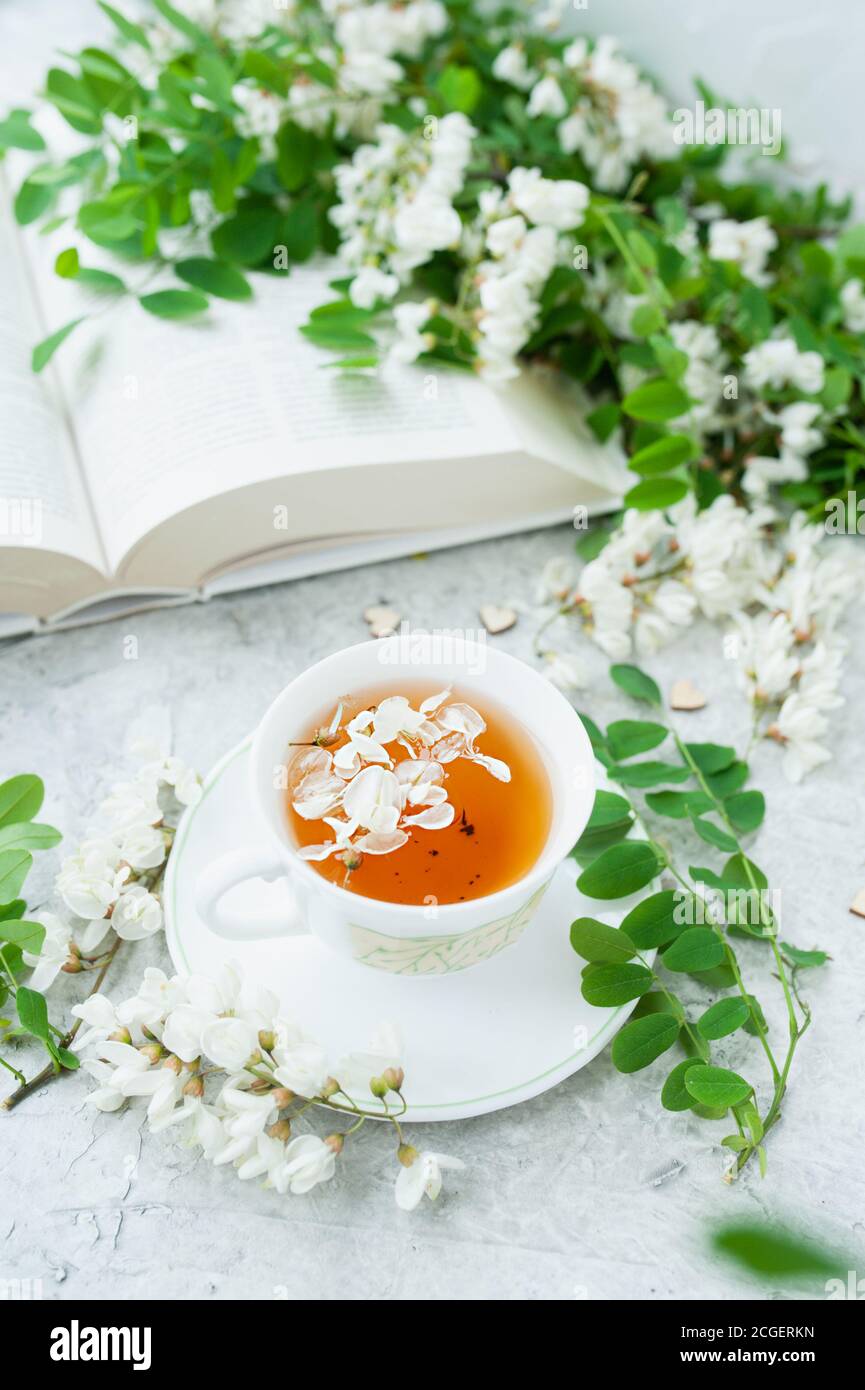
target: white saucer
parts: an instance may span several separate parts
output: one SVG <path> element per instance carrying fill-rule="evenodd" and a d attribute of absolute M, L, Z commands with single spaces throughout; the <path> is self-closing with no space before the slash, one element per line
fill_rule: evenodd
<path fill-rule="evenodd" d="M 597 1009 L 584 1001 L 580 991 L 582 962 L 569 946 L 569 926 L 577 916 L 597 915 L 606 906 L 577 892 L 575 860 L 561 865 L 527 930 L 509 948 L 475 968 L 441 976 L 413 977 L 380 972 L 334 954 L 310 936 L 239 943 L 212 935 L 194 911 L 194 890 L 200 870 L 223 851 L 252 843 L 268 833 L 258 822 L 247 793 L 248 738 L 225 756 L 208 775 L 200 803 L 186 812 L 180 825 L 165 882 L 166 937 L 177 972 L 213 974 L 224 962 L 237 959 L 246 975 L 277 992 L 285 1012 L 335 1058 L 367 1049 L 377 1025 L 386 1020 L 397 1025 L 403 1037 L 409 1121 L 466 1119 L 526 1100 L 546 1091 L 587 1064 L 606 1046 L 631 1013 L 636 1000 L 615 1009 Z M 242 889 L 251 912 L 279 889 L 256 881 Z M 615 902 L 616 920 L 638 900 L 638 895 Z M 370 1108 L 373 1097 L 357 1093 L 357 1101 Z"/>

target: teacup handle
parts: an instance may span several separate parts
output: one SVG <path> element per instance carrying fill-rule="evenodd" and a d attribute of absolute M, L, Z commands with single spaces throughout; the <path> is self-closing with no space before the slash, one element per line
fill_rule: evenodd
<path fill-rule="evenodd" d="M 203 870 L 198 879 L 195 894 L 196 911 L 209 929 L 217 935 L 231 940 L 250 941 L 309 932 L 290 882 L 290 876 L 284 863 L 273 849 L 264 848 L 244 848 L 227 852 Z M 222 901 L 225 894 L 240 883 L 255 877 L 270 882 L 285 879 L 285 907 L 257 916 L 253 922 L 238 911 L 227 909 Z"/>

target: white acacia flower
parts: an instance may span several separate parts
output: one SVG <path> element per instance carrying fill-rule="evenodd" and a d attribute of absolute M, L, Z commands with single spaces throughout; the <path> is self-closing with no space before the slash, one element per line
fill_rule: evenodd
<path fill-rule="evenodd" d="M 538 81 L 532 89 L 527 108 L 529 117 L 546 116 L 557 118 L 564 116 L 568 109 L 567 102 L 556 78 L 549 73 Z"/>
<path fill-rule="evenodd" d="M 492 67 L 493 75 L 500 81 L 505 82 L 522 90 L 526 90 L 533 85 L 536 79 L 536 72 L 529 67 L 523 47 L 515 42 L 500 50 L 495 59 Z"/>
<path fill-rule="evenodd" d="M 857 279 L 851 279 L 846 282 L 842 288 L 840 295 L 843 312 L 844 325 L 850 332 L 860 334 L 865 332 L 865 289 L 861 280 Z"/>
<path fill-rule="evenodd" d="M 743 275 L 759 286 L 764 286 L 771 283 L 772 276 L 766 269 L 766 262 L 770 254 L 778 245 L 777 236 L 766 216 L 760 216 L 749 221 L 739 222 L 733 219 L 721 218 L 712 222 L 709 227 L 708 255 L 711 259 L 736 262 L 740 265 Z"/>
<path fill-rule="evenodd" d="M 241 1017 L 218 1017 L 203 1027 L 200 1034 L 201 1052 L 218 1066 L 232 1072 L 241 1070 L 258 1047 L 258 1029 L 255 1023 Z"/>
<path fill-rule="evenodd" d="M 290 1141 L 285 1150 L 285 1179 L 288 1191 L 296 1195 L 304 1194 L 320 1183 L 330 1180 L 334 1176 L 336 1157 L 334 1151 L 319 1137 L 312 1135 L 302 1135 Z"/>
<path fill-rule="evenodd" d="M 391 772 L 379 767 L 367 767 L 358 773 L 347 786 L 344 794 L 343 803 L 347 815 L 365 829 L 376 832 L 388 833 L 396 830 L 400 812 L 400 785 L 396 776 Z"/>
<path fill-rule="evenodd" d="M 374 1031 L 367 1050 L 349 1053 L 335 1064 L 333 1074 L 345 1091 L 367 1095 L 370 1078 L 380 1075 L 389 1068 L 396 1070 L 401 1069 L 403 1058 L 403 1040 L 397 1025 L 384 1020 Z"/>
<path fill-rule="evenodd" d="M 466 1165 L 460 1160 L 441 1153 L 423 1151 L 417 1154 L 410 1166 L 401 1168 L 396 1181 L 395 1194 L 397 1205 L 405 1211 L 411 1211 L 417 1207 L 425 1194 L 432 1200 L 437 1200 L 443 1186 L 442 1169 L 462 1170 Z"/>
<path fill-rule="evenodd" d="M 547 652 L 543 675 L 559 689 L 566 692 L 572 689 L 584 688 L 586 683 L 585 672 L 578 658 L 571 653 Z"/>
<path fill-rule="evenodd" d="M 124 1026 L 118 1017 L 115 1007 L 107 997 L 98 992 L 91 995 L 80 1004 L 73 1007 L 71 1011 L 74 1017 L 83 1021 L 88 1027 L 77 1035 L 74 1041 L 74 1050 L 80 1051 L 95 1042 L 103 1042 L 108 1038 L 109 1034 Z"/>
<path fill-rule="evenodd" d="M 139 823 L 127 827 L 122 834 L 119 850 L 121 860 L 127 863 L 137 872 L 157 867 L 164 861 L 166 853 L 165 839 L 161 830 L 153 824 Z"/>
<path fill-rule="evenodd" d="M 162 1021 L 171 1011 L 186 1001 L 186 984 L 176 976 L 170 979 L 159 968 L 149 967 L 144 972 L 143 980 L 137 993 L 116 1007 L 119 1024 L 128 1028 L 142 1025 L 151 1028 Z"/>
<path fill-rule="evenodd" d="M 103 918 L 118 895 L 129 873 L 128 867 L 119 868 L 120 856 L 117 841 L 105 836 L 93 836 L 86 839 L 75 854 L 64 859 L 56 883 L 56 889 L 72 913 L 87 920 Z"/>
<path fill-rule="evenodd" d="M 570 556 L 553 556 L 546 562 L 540 575 L 536 592 L 537 602 L 543 604 L 549 602 L 563 603 L 574 591 L 577 578 L 577 568 Z"/>
<path fill-rule="evenodd" d="M 22 952 L 24 963 L 33 968 L 34 972 L 29 981 L 29 987 L 40 992 L 45 992 L 55 980 L 64 965 L 69 958 L 72 933 L 68 925 L 63 922 L 54 913 L 44 912 L 39 914 L 39 920 L 46 933 L 38 954 L 26 950 Z"/>
<path fill-rule="evenodd" d="M 395 275 L 386 273 L 373 265 L 362 266 L 355 276 L 349 288 L 349 296 L 353 304 L 360 308 L 370 309 L 380 300 L 392 300 L 399 288 L 399 280 Z"/>
<path fill-rule="evenodd" d="M 287 1032 L 277 1025 L 277 1044 L 272 1054 L 277 1065 L 274 1074 L 280 1084 L 297 1093 L 308 1098 L 319 1095 L 328 1077 L 328 1061 L 326 1053 L 317 1043 L 307 1039 L 294 1037 L 293 1031 Z"/>
<path fill-rule="evenodd" d="M 110 924 L 118 937 L 125 940 L 134 941 L 141 940 L 161 930 L 163 923 L 162 908 L 158 898 L 149 892 L 141 885 L 134 884 L 124 888 L 117 900 L 111 915 Z"/>
<path fill-rule="evenodd" d="M 421 191 L 414 199 L 404 202 L 394 218 L 394 236 L 401 255 L 392 257 L 393 262 L 408 270 L 422 263 L 435 252 L 456 246 L 461 236 L 462 224 L 459 214 L 446 198 Z"/>
<path fill-rule="evenodd" d="M 568 231 L 579 227 L 590 199 L 589 189 L 583 184 L 574 180 L 552 180 L 543 178 L 540 169 L 515 168 L 509 176 L 508 183 L 515 206 L 529 221 L 539 225 L 548 225 L 560 231 Z"/>
<path fill-rule="evenodd" d="M 824 381 L 824 364 L 821 355 L 814 351 L 800 352 L 792 337 L 784 334 L 755 345 L 744 354 L 745 377 L 748 384 L 758 391 L 766 387 L 776 391 L 790 385 L 808 395 L 818 394 L 822 389 Z"/>

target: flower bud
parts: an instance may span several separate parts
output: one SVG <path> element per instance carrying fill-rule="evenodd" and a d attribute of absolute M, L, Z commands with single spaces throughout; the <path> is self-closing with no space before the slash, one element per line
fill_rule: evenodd
<path fill-rule="evenodd" d="M 263 1052 L 271 1053 L 276 1045 L 276 1039 L 275 1035 L 272 1031 L 260 1030 L 258 1034 L 258 1039 L 259 1045 Z"/>
<path fill-rule="evenodd" d="M 157 1042 L 152 1042 L 139 1047 L 139 1052 L 147 1058 L 149 1062 L 154 1063 L 158 1062 L 164 1055 L 164 1051 L 161 1044 Z"/>
<path fill-rule="evenodd" d="M 338 1081 L 332 1077 L 328 1077 L 320 1091 L 320 1096 L 325 1099 L 329 1099 L 340 1091 L 340 1087 Z"/>
<path fill-rule="evenodd" d="M 252 1093 L 260 1094 L 271 1089 L 271 1082 L 265 1078 L 256 1078 L 249 1088 Z"/>
<path fill-rule="evenodd" d="M 373 1096 L 384 1099 L 390 1089 L 383 1077 L 371 1077 L 369 1084 L 369 1088 Z"/>
<path fill-rule="evenodd" d="M 262 1053 L 259 1050 L 255 1050 L 246 1061 L 244 1065 L 246 1067 L 255 1067 L 263 1061 Z"/>
<path fill-rule="evenodd" d="M 295 1098 L 295 1093 L 287 1087 L 278 1087 L 272 1091 L 272 1099 L 277 1108 L 281 1110 L 289 1106 Z"/>
<path fill-rule="evenodd" d="M 287 1117 L 276 1122 L 267 1128 L 267 1135 L 281 1141 L 286 1142 L 291 1138 L 291 1124 Z"/>
<path fill-rule="evenodd" d="M 126 1044 L 131 1044 L 131 1035 L 128 1029 L 124 1027 L 120 1027 L 109 1035 L 109 1040 Z"/>
<path fill-rule="evenodd" d="M 81 973 L 83 969 L 80 959 L 76 956 L 70 954 L 63 966 L 61 968 L 64 973 L 73 974 Z"/>
<path fill-rule="evenodd" d="M 420 1155 L 414 1146 L 402 1142 L 398 1147 L 397 1154 L 398 1159 L 403 1166 L 410 1167 Z"/>
<path fill-rule="evenodd" d="M 381 1079 L 386 1082 L 389 1089 L 394 1092 L 399 1093 L 404 1082 L 404 1070 L 400 1067 L 388 1067 L 382 1074 Z"/>
<path fill-rule="evenodd" d="M 336 1156 L 341 1153 L 344 1146 L 344 1136 L 339 1133 L 333 1133 L 325 1138 L 324 1143 Z"/>
<path fill-rule="evenodd" d="M 340 736 L 340 730 L 333 731 L 329 728 L 323 726 L 317 730 L 313 738 L 313 743 L 317 746 L 323 748 L 328 748 L 337 742 Z"/>
<path fill-rule="evenodd" d="M 173 1055 L 169 1055 L 162 1064 L 163 1068 L 171 1071 L 179 1076 L 183 1069 L 183 1065 L 179 1057 Z"/>
<path fill-rule="evenodd" d="M 76 958 L 80 957 L 81 953 L 79 945 L 74 940 L 70 940 L 68 944 L 68 950 L 70 955 Z"/>
<path fill-rule="evenodd" d="M 350 846 L 335 857 L 340 858 L 347 870 L 353 871 L 359 868 L 363 862 L 363 856 L 362 852 Z"/>
<path fill-rule="evenodd" d="M 191 1077 L 185 1084 L 182 1089 L 182 1095 L 197 1098 L 203 1097 L 204 1092 L 204 1083 L 201 1077 L 196 1075 Z"/>

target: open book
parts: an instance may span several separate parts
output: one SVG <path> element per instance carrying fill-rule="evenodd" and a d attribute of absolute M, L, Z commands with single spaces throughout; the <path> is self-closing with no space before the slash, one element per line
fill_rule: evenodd
<path fill-rule="evenodd" d="M 145 606 L 189 601 L 230 590 L 562 521 L 580 504 L 590 513 L 612 508 L 626 486 L 622 459 L 596 442 L 582 422 L 582 410 L 561 382 L 528 374 L 496 391 L 470 375 L 421 367 L 385 367 L 376 376 L 340 373 L 297 330 L 312 308 L 331 299 L 332 266 L 295 267 L 287 277 L 252 275 L 256 298 L 241 304 L 215 300 L 200 321 L 178 325 L 151 317 L 133 301 L 96 300 L 100 312 L 76 329 L 42 377 L 32 376 L 29 360 L 32 344 L 82 312 L 84 290 L 53 275 L 51 238 L 22 237 L 9 216 L 7 190 L 0 227 L 0 609 L 0 634 L 94 620 Z M 138 266 L 126 275 L 130 283 L 148 270 Z"/>

